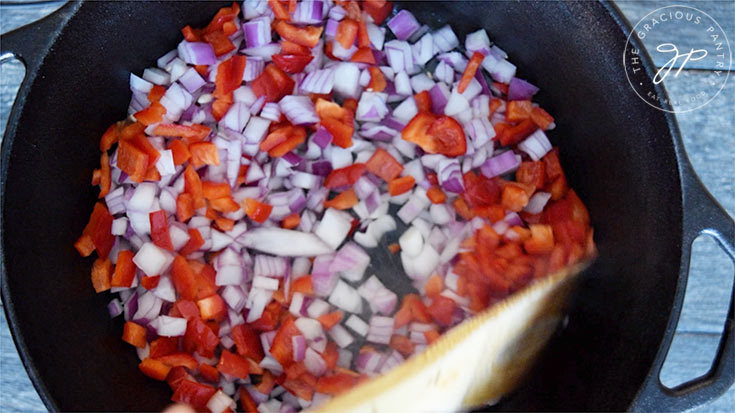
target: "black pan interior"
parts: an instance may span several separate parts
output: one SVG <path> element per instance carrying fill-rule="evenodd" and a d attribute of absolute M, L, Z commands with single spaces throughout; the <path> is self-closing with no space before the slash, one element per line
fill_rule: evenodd
<path fill-rule="evenodd" d="M 497 407 L 504 410 L 623 410 L 629 407 L 649 369 L 660 344 L 673 301 L 681 247 L 681 193 L 672 137 L 663 112 L 650 108 L 635 95 L 627 84 L 621 59 L 625 37 L 602 3 L 591 3 L 523 2 L 408 2 L 403 5 L 432 27 L 451 23 L 460 37 L 483 26 L 519 68 L 518 75 L 541 87 L 538 101 L 556 117 L 557 129 L 551 135 L 561 154 L 570 181 L 590 210 L 601 257 L 584 276 L 572 307 L 568 327 L 552 342 L 528 383 Z M 99 164 L 98 139 L 109 124 L 127 115 L 129 72 L 139 73 L 180 41 L 182 25 L 204 25 L 222 4 L 210 2 L 87 2 L 70 21 L 45 60 L 30 91 L 13 140 L 4 142 L 3 153 L 10 156 L 3 168 L 2 235 L 6 280 L 3 298 L 27 366 L 49 408 L 62 411 L 135 410 L 156 411 L 166 404 L 171 393 L 166 384 L 149 380 L 138 372 L 135 352 L 120 340 L 122 320 L 110 321 L 105 306 L 111 297 L 92 293 L 88 275 L 92 261 L 79 258 L 72 245 L 85 224 L 98 192 L 89 186 L 91 171 Z"/>

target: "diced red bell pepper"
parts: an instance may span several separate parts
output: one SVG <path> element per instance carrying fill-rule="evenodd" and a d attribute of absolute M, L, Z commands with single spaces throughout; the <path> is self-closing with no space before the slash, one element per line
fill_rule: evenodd
<path fill-rule="evenodd" d="M 215 82 L 215 92 L 217 96 L 221 96 L 229 94 L 239 87 L 242 83 L 243 76 L 246 65 L 246 57 L 242 55 L 236 54 L 219 64 L 217 70 L 217 74 Z"/>
<path fill-rule="evenodd" d="M 466 139 L 462 127 L 457 121 L 450 117 L 446 116 L 436 116 L 426 112 L 421 112 L 416 115 L 407 125 L 402 132 L 402 138 L 419 146 L 425 151 L 432 154 L 437 153 L 452 157 L 463 155 L 466 151 Z"/>
<path fill-rule="evenodd" d="M 184 183 L 185 181 L 184 190 L 185 192 L 191 195 L 193 201 L 193 205 L 195 209 L 205 206 L 205 201 L 204 201 L 202 188 L 201 179 L 195 169 L 194 169 L 191 164 L 186 167 L 184 174 Z"/>
<path fill-rule="evenodd" d="M 298 292 L 303 294 L 310 295 L 314 294 L 312 279 L 312 275 L 307 275 L 298 278 L 298 279 L 292 281 L 291 290 L 292 293 Z"/>
<path fill-rule="evenodd" d="M 136 267 L 133 261 L 134 255 L 132 251 L 127 250 L 123 250 L 119 252 L 115 269 L 111 279 L 111 287 L 130 287 L 135 277 Z"/>
<path fill-rule="evenodd" d="M 100 192 L 97 198 L 102 198 L 106 196 L 109 192 L 111 187 L 111 170 L 109 160 L 109 156 L 106 152 L 102 152 L 100 160 Z"/>
<path fill-rule="evenodd" d="M 208 181 L 204 181 L 202 184 L 203 197 L 208 200 L 211 200 L 231 196 L 231 191 L 230 186 L 226 183 L 217 183 Z"/>
<path fill-rule="evenodd" d="M 324 208 L 332 208 L 340 210 L 345 210 L 351 208 L 356 205 L 359 201 L 353 189 L 350 189 L 340 193 L 333 198 L 324 202 Z"/>
<path fill-rule="evenodd" d="M 486 178 L 483 176 L 479 176 L 472 171 L 469 171 L 463 175 L 463 182 L 465 189 L 464 195 L 470 206 L 475 207 L 492 205 L 498 202 L 500 198 L 501 189 L 496 180 Z"/>
<path fill-rule="evenodd" d="M 160 122 L 166 112 L 166 108 L 158 102 L 153 102 L 146 108 L 139 111 L 134 114 L 135 119 L 139 122 L 146 126 L 154 124 Z"/>
<path fill-rule="evenodd" d="M 388 184 L 388 191 L 391 196 L 396 196 L 404 193 L 410 191 L 414 187 L 415 183 L 415 179 L 412 175 L 407 175 L 402 177 L 391 180 Z"/>
<path fill-rule="evenodd" d="M 449 298 L 439 295 L 433 299 L 431 304 L 427 310 L 435 322 L 443 326 L 448 326 L 451 322 L 455 306 L 455 302 Z"/>
<path fill-rule="evenodd" d="M 172 139 L 168 147 L 172 152 L 173 159 L 174 165 L 178 166 L 183 164 L 189 160 L 191 156 L 189 151 L 188 146 L 178 139 Z"/>
<path fill-rule="evenodd" d="M 191 154 L 191 164 L 195 169 L 205 165 L 219 165 L 220 161 L 217 146 L 210 142 L 197 142 L 189 145 L 189 150 Z"/>
<path fill-rule="evenodd" d="M 354 45 L 357 38 L 359 27 L 358 22 L 349 18 L 344 18 L 338 23 L 335 39 L 343 48 L 348 49 Z"/>
<path fill-rule="evenodd" d="M 199 364 L 195 358 L 191 354 L 182 352 L 174 353 L 158 357 L 157 360 L 165 364 L 170 367 L 182 366 L 185 367 L 191 371 L 195 370 Z"/>
<path fill-rule="evenodd" d="M 107 258 L 97 258 L 93 264 L 91 272 L 91 278 L 93 287 L 97 293 L 109 290 L 111 286 L 111 278 L 113 270 L 111 261 Z"/>
<path fill-rule="evenodd" d="M 173 124 L 158 124 L 154 130 L 154 135 L 168 137 L 181 137 L 186 145 L 204 140 L 211 132 L 211 128 L 200 124 L 185 125 Z"/>
<path fill-rule="evenodd" d="M 441 293 L 444 288 L 444 283 L 442 277 L 437 274 L 430 277 L 425 286 L 426 295 L 431 298 L 433 298 L 437 296 Z"/>
<path fill-rule="evenodd" d="M 322 357 L 327 367 L 327 370 L 331 370 L 335 369 L 339 356 L 339 354 L 336 343 L 332 341 L 328 341 L 325 349 L 322 353 Z"/>
<path fill-rule="evenodd" d="M 100 151 L 105 152 L 109 150 L 112 146 L 112 145 L 118 141 L 120 133 L 120 127 L 118 123 L 114 123 L 108 127 L 108 128 L 102 136 L 100 140 Z"/>
<path fill-rule="evenodd" d="M 239 324 L 239 325 L 232 327 L 231 337 L 235 343 L 237 351 L 241 356 L 250 358 L 259 363 L 264 357 L 264 353 L 260 339 L 257 333 L 247 324 Z"/>
<path fill-rule="evenodd" d="M 315 389 L 321 393 L 332 395 L 337 395 L 353 387 L 357 383 L 357 379 L 353 376 L 343 373 L 338 373 L 328 376 L 323 376 L 318 379 Z"/>
<path fill-rule="evenodd" d="M 517 144 L 537 130 L 538 126 L 530 119 L 526 119 L 514 126 L 503 128 L 499 133 L 496 129 L 496 136 L 493 140 L 499 140 L 503 146 L 508 146 Z M 501 123 L 495 126 L 503 125 Z"/>
<path fill-rule="evenodd" d="M 197 318 L 200 316 L 198 306 L 193 301 L 180 299 L 176 302 L 174 306 L 179 312 L 181 317 L 185 318 L 188 320 L 193 318 Z"/>
<path fill-rule="evenodd" d="M 140 285 L 144 287 L 147 290 L 151 290 L 157 287 L 159 282 L 160 282 L 160 278 L 159 274 L 154 276 L 143 276 L 140 281 Z"/>
<path fill-rule="evenodd" d="M 178 221 L 183 223 L 187 221 L 194 215 L 195 211 L 194 206 L 193 199 L 191 195 L 187 193 L 182 193 L 177 197 L 176 206 L 176 214 Z"/>
<path fill-rule="evenodd" d="M 285 388 L 293 395 L 300 398 L 304 400 L 311 401 L 313 396 L 314 390 L 313 386 L 310 385 L 304 381 L 299 379 L 288 379 L 281 385 Z"/>
<path fill-rule="evenodd" d="M 149 357 L 155 359 L 168 355 L 173 354 L 178 352 L 178 337 L 160 337 L 150 342 Z"/>
<path fill-rule="evenodd" d="M 250 394 L 245 386 L 240 386 L 239 391 L 239 399 L 242 409 L 246 413 L 258 413 L 257 405 Z M 272 1 L 278 2 L 278 0 L 269 0 L 269 4 Z"/>
<path fill-rule="evenodd" d="M 443 204 L 446 200 L 446 194 L 442 191 L 440 187 L 436 186 L 431 186 L 427 191 L 427 196 L 432 203 L 437 204 Z"/>
<path fill-rule="evenodd" d="M 145 348 L 146 344 L 146 328 L 136 323 L 131 321 L 127 321 L 124 326 L 122 340 L 136 347 L 141 348 Z"/>
<path fill-rule="evenodd" d="M 341 321 L 343 317 L 342 311 L 337 311 L 331 312 L 318 317 L 317 319 L 322 325 L 324 329 L 328 330 Z"/>
<path fill-rule="evenodd" d="M 187 329 L 183 341 L 183 347 L 185 351 L 190 352 L 197 351 L 201 356 L 209 358 L 214 356 L 214 351 L 219 344 L 219 339 L 217 335 L 208 325 L 198 318 L 194 318 L 187 321 Z"/>
<path fill-rule="evenodd" d="M 266 102 L 276 102 L 293 91 L 296 82 L 282 70 L 273 64 L 268 64 L 264 70 L 251 84 L 253 91 L 258 97 L 266 96 Z"/>
<path fill-rule="evenodd" d="M 222 119 L 227 113 L 234 102 L 233 92 L 232 93 L 216 96 L 215 95 L 215 100 L 212 102 L 211 111 L 212 116 L 218 121 Z"/>
<path fill-rule="evenodd" d="M 133 182 L 143 182 L 148 166 L 148 154 L 134 145 L 133 143 L 127 140 L 123 140 L 119 142 L 118 150 L 117 167 L 127 174 Z"/>
<path fill-rule="evenodd" d="M 273 340 L 270 350 L 271 355 L 284 367 L 288 367 L 293 361 L 293 348 L 292 337 L 302 334 L 296 326 L 292 318 L 288 318 L 281 326 L 278 330 Z"/>
<path fill-rule="evenodd" d="M 140 371 L 147 376 L 160 381 L 165 381 L 170 371 L 171 367 L 165 364 L 158 360 L 156 360 L 149 358 L 145 358 L 147 359 L 142 360 L 139 366 Z"/>
<path fill-rule="evenodd" d="M 397 351 L 405 357 L 409 357 L 413 354 L 415 346 L 414 344 L 408 337 L 394 334 L 391 338 L 389 346 Z"/>
<path fill-rule="evenodd" d="M 536 189 L 540 189 L 544 187 L 545 181 L 545 167 L 543 161 L 523 161 L 516 172 L 516 181 L 532 186 Z"/>
<path fill-rule="evenodd" d="M 294 74 L 302 72 L 307 65 L 313 60 L 313 56 L 310 54 L 287 54 L 282 53 L 271 56 L 273 63 L 286 73 Z"/>
<path fill-rule="evenodd" d="M 219 10 L 207 26 L 203 30 L 203 32 L 207 33 L 219 30 L 221 30 L 227 22 L 231 22 L 237 17 L 240 12 L 240 7 L 238 3 L 233 2 L 230 7 L 224 7 Z"/>
<path fill-rule="evenodd" d="M 148 99 L 150 103 L 154 103 L 159 102 L 161 98 L 162 98 L 166 91 L 166 88 L 160 85 L 153 85 L 147 96 Z"/>
<path fill-rule="evenodd" d="M 199 411 L 204 411 L 209 400 L 217 391 L 214 387 L 208 385 L 195 382 L 188 380 L 182 380 L 176 389 L 171 399 L 172 401 L 187 404 Z"/>
<path fill-rule="evenodd" d="M 220 373 L 227 374 L 242 379 L 247 379 L 249 372 L 249 363 L 240 356 L 223 349 L 218 363 L 217 368 Z"/>
<path fill-rule="evenodd" d="M 214 52 L 216 56 L 221 56 L 235 50 L 235 46 L 231 40 L 221 30 L 217 30 L 203 35 L 203 40 L 210 44 L 213 48 Z"/>
<path fill-rule="evenodd" d="M 181 383 L 186 380 L 191 381 L 195 381 L 195 380 L 182 365 L 171 369 L 166 379 L 172 391 L 176 391 L 176 390 Z"/>
<path fill-rule="evenodd" d="M 210 365 L 201 363 L 199 366 L 199 372 L 201 377 L 206 381 L 213 383 L 219 383 L 220 375 L 218 369 Z"/>
<path fill-rule="evenodd" d="M 543 254 L 551 252 L 554 247 L 554 239 L 552 227 L 549 225 L 536 224 L 538 225 L 530 225 L 531 238 L 523 242 L 524 249 L 530 254 Z"/>
<path fill-rule="evenodd" d="M 471 82 L 485 57 L 481 52 L 474 52 L 467 65 L 458 85 L 458 92 L 463 93 Z"/>
<path fill-rule="evenodd" d="M 398 177 L 403 171 L 403 167 L 389 152 L 382 148 L 378 148 L 365 164 L 368 171 L 388 182 Z"/>
<path fill-rule="evenodd" d="M 311 55 L 311 50 L 306 47 L 287 40 L 283 38 L 280 43 L 281 45 L 281 53 L 287 55 Z"/>
<path fill-rule="evenodd" d="M 506 106 L 506 120 L 510 122 L 519 122 L 529 118 L 531 116 L 532 108 L 532 104 L 531 100 L 517 100 L 508 102 Z"/>
<path fill-rule="evenodd" d="M 360 47 L 350 58 L 351 62 L 359 63 L 363 63 L 371 65 L 376 65 L 375 55 L 370 47 Z M 367 88 L 372 89 L 375 91 L 382 91 L 385 87 L 384 85 L 381 90 L 376 90 L 380 87 L 380 83 L 377 83 L 372 86 L 368 84 Z M 374 72 L 370 69 L 371 74 Z M 371 83 L 373 78 L 371 75 Z"/>
<path fill-rule="evenodd" d="M 542 130 L 547 130 L 552 123 L 554 122 L 554 118 L 548 113 L 540 107 L 534 107 L 531 111 L 530 119 Z"/>
<path fill-rule="evenodd" d="M 258 331 L 271 331 L 276 329 L 281 319 L 281 315 L 283 311 L 282 304 L 274 300 L 269 304 L 268 304 L 260 318 L 251 323 L 252 328 Z"/>
<path fill-rule="evenodd" d="M 361 2 L 363 10 L 367 13 L 372 17 L 374 22 L 378 25 L 382 23 L 391 13 L 393 8 L 393 2 L 389 1 L 381 0 L 366 0 Z"/>
<path fill-rule="evenodd" d="M 512 211 L 519 212 L 528 204 L 529 196 L 524 187 L 523 187 L 517 183 L 510 182 L 505 184 L 502 191 L 501 204 L 507 209 Z"/>
<path fill-rule="evenodd" d="M 183 299 L 195 301 L 214 295 L 217 291 L 217 287 L 212 280 L 197 273 L 193 270 L 185 258 L 181 255 L 177 255 L 174 260 L 171 272 L 174 285 L 177 291 Z"/>
<path fill-rule="evenodd" d="M 302 27 L 294 26 L 282 20 L 280 20 L 273 25 L 275 30 L 282 38 L 303 46 L 310 48 L 315 47 L 318 43 L 324 27 L 318 26 L 308 26 Z"/>
<path fill-rule="evenodd" d="M 423 91 L 416 94 L 415 93 L 414 98 L 417 108 L 419 112 L 431 112 L 432 104 L 431 96 L 428 91 Z"/>
<path fill-rule="evenodd" d="M 366 165 L 362 163 L 355 163 L 355 164 L 342 168 L 336 169 L 330 172 L 325 181 L 324 186 L 330 189 L 344 187 L 352 185 L 366 172 Z"/>
<path fill-rule="evenodd" d="M 265 371 L 261 378 L 261 382 L 255 386 L 259 392 L 264 394 L 268 394 L 272 391 L 275 386 L 276 382 L 276 378 L 270 370 L 265 370 Z"/>
<path fill-rule="evenodd" d="M 251 198 L 246 198 L 243 202 L 243 208 L 250 219 L 256 222 L 261 223 L 265 222 L 271 214 L 273 208 L 270 204 L 263 203 Z"/>
<path fill-rule="evenodd" d="M 167 220 L 166 212 L 162 210 L 150 212 L 149 217 L 151 232 L 151 237 L 154 244 L 169 251 L 175 251 L 170 237 L 168 221 Z"/>
<path fill-rule="evenodd" d="M 223 299 L 219 295 L 215 294 L 208 297 L 198 300 L 197 303 L 202 320 L 209 320 L 222 321 L 227 314 L 227 307 Z"/>
<path fill-rule="evenodd" d="M 285 217 L 281 222 L 281 227 L 285 229 L 293 229 L 299 226 L 300 222 L 300 217 L 298 213 L 294 213 Z"/>
<path fill-rule="evenodd" d="M 286 20 L 286 21 L 290 20 L 290 16 L 287 8 L 278 0 L 268 0 L 268 4 L 277 19 Z"/>
<path fill-rule="evenodd" d="M 383 92 L 387 86 L 387 82 L 383 73 L 379 68 L 374 66 L 369 66 L 369 72 L 371 76 L 370 81 L 368 84 L 367 88 L 371 89 L 375 92 Z M 372 52 L 370 51 L 370 52 L 372 56 Z"/>

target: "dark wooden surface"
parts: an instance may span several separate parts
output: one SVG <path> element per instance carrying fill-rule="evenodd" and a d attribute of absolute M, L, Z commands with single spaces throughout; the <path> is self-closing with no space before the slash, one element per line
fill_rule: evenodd
<path fill-rule="evenodd" d="M 660 377 L 666 385 L 674 385 L 703 374 L 710 366 L 722 330 L 733 280 L 733 266 L 714 241 L 705 236 L 695 240 L 692 269 L 683 311 L 669 358 Z M 735 79 L 730 79 L 721 94 L 703 109 L 677 116 L 688 154 L 700 178 L 715 197 L 731 215 L 735 214 Z M 4 314 L 0 311 L 0 412 L 20 412 L 45 410 L 21 363 L 9 332 Z M 730 40 L 731 47 L 735 46 L 735 0 L 717 1 L 677 2 L 645 1 L 621 1 L 615 2 L 630 21 L 635 22 L 657 8 L 673 4 L 686 4 L 704 11 L 716 19 L 725 31 Z M 58 8 L 63 2 L 15 1 L 0 2 L 0 32 L 4 33 L 40 18 Z M 0 137 L 4 131 L 10 109 L 24 72 L 22 64 L 14 60 L 0 66 Z M 698 83 L 712 67 L 694 64 L 692 72 L 693 81 L 683 85 L 667 85 L 670 97 L 683 96 L 698 88 Z M 702 412 L 730 412 L 735 410 L 735 386 L 720 398 L 696 410 Z M 678 36 L 687 37 L 688 32 L 680 32 Z"/>

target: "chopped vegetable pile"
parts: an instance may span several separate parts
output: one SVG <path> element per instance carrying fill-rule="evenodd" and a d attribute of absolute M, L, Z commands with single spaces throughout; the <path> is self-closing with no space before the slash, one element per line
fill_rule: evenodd
<path fill-rule="evenodd" d="M 84 258 L 97 251 L 91 274 L 94 290 L 120 294 L 108 304 L 111 317 L 124 316 L 123 340 L 136 347 L 144 375 L 169 383 L 173 400 L 216 413 L 238 410 L 285 413 L 315 406 L 371 377 L 386 372 L 427 347 L 448 329 L 536 280 L 595 253 L 587 209 L 567 183 L 557 152 L 545 133 L 554 128 L 554 118 L 531 100 L 539 88 L 515 76 L 516 69 L 482 29 L 468 35 L 462 47 L 450 25 L 433 30 L 385 0 L 248 1 L 221 9 L 205 28 L 182 28 L 184 40 L 139 77 L 131 73 L 129 118 L 111 125 L 100 140 L 100 168 L 94 171 L 92 182 L 100 188 L 99 200 L 75 247 Z M 400 262 L 406 274 L 374 273 L 370 256 L 382 249 Z M 400 295 L 392 289 L 398 278 L 415 287 L 414 293 Z"/>

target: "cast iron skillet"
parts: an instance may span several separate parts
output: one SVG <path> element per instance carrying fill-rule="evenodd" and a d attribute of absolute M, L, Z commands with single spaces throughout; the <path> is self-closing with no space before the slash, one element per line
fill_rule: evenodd
<path fill-rule="evenodd" d="M 482 26 L 509 53 L 521 76 L 541 87 L 540 103 L 556 116 L 558 127 L 554 134 L 570 183 L 589 207 L 600 253 L 598 261 L 583 277 L 571 308 L 568 326 L 553 340 L 526 385 L 496 407 L 503 410 L 681 410 L 709 401 L 725 391 L 733 381 L 733 302 L 714 365 L 707 375 L 674 389 L 664 389 L 658 377 L 678 320 L 686 284 L 691 243 L 701 232 L 714 236 L 730 256 L 735 258 L 733 221 L 701 185 L 687 159 L 674 117 L 645 104 L 630 89 L 620 60 L 629 28 L 615 7 L 606 3 L 505 2 L 489 3 L 434 2 L 401 4 L 434 28 L 449 21 L 461 37 Z M 18 95 L 3 142 L 0 188 L 2 192 L 2 296 L 7 317 L 24 364 L 45 405 L 51 410 L 158 410 L 167 403 L 170 392 L 165 383 L 151 381 L 138 372 L 136 354 L 120 340 L 121 320 L 110 322 L 105 306 L 110 296 L 93 294 L 89 280 L 90 260 L 81 259 L 72 246 L 90 214 L 97 192 L 89 184 L 92 169 L 99 165 L 98 139 L 109 124 L 127 115 L 129 71 L 138 73 L 179 42 L 182 25 L 204 25 L 223 3 L 90 2 L 67 5 L 46 19 L 2 36 L 3 56 L 15 55 L 26 64 L 26 77 Z M 650 59 L 644 58 L 644 67 L 651 74 Z"/>

